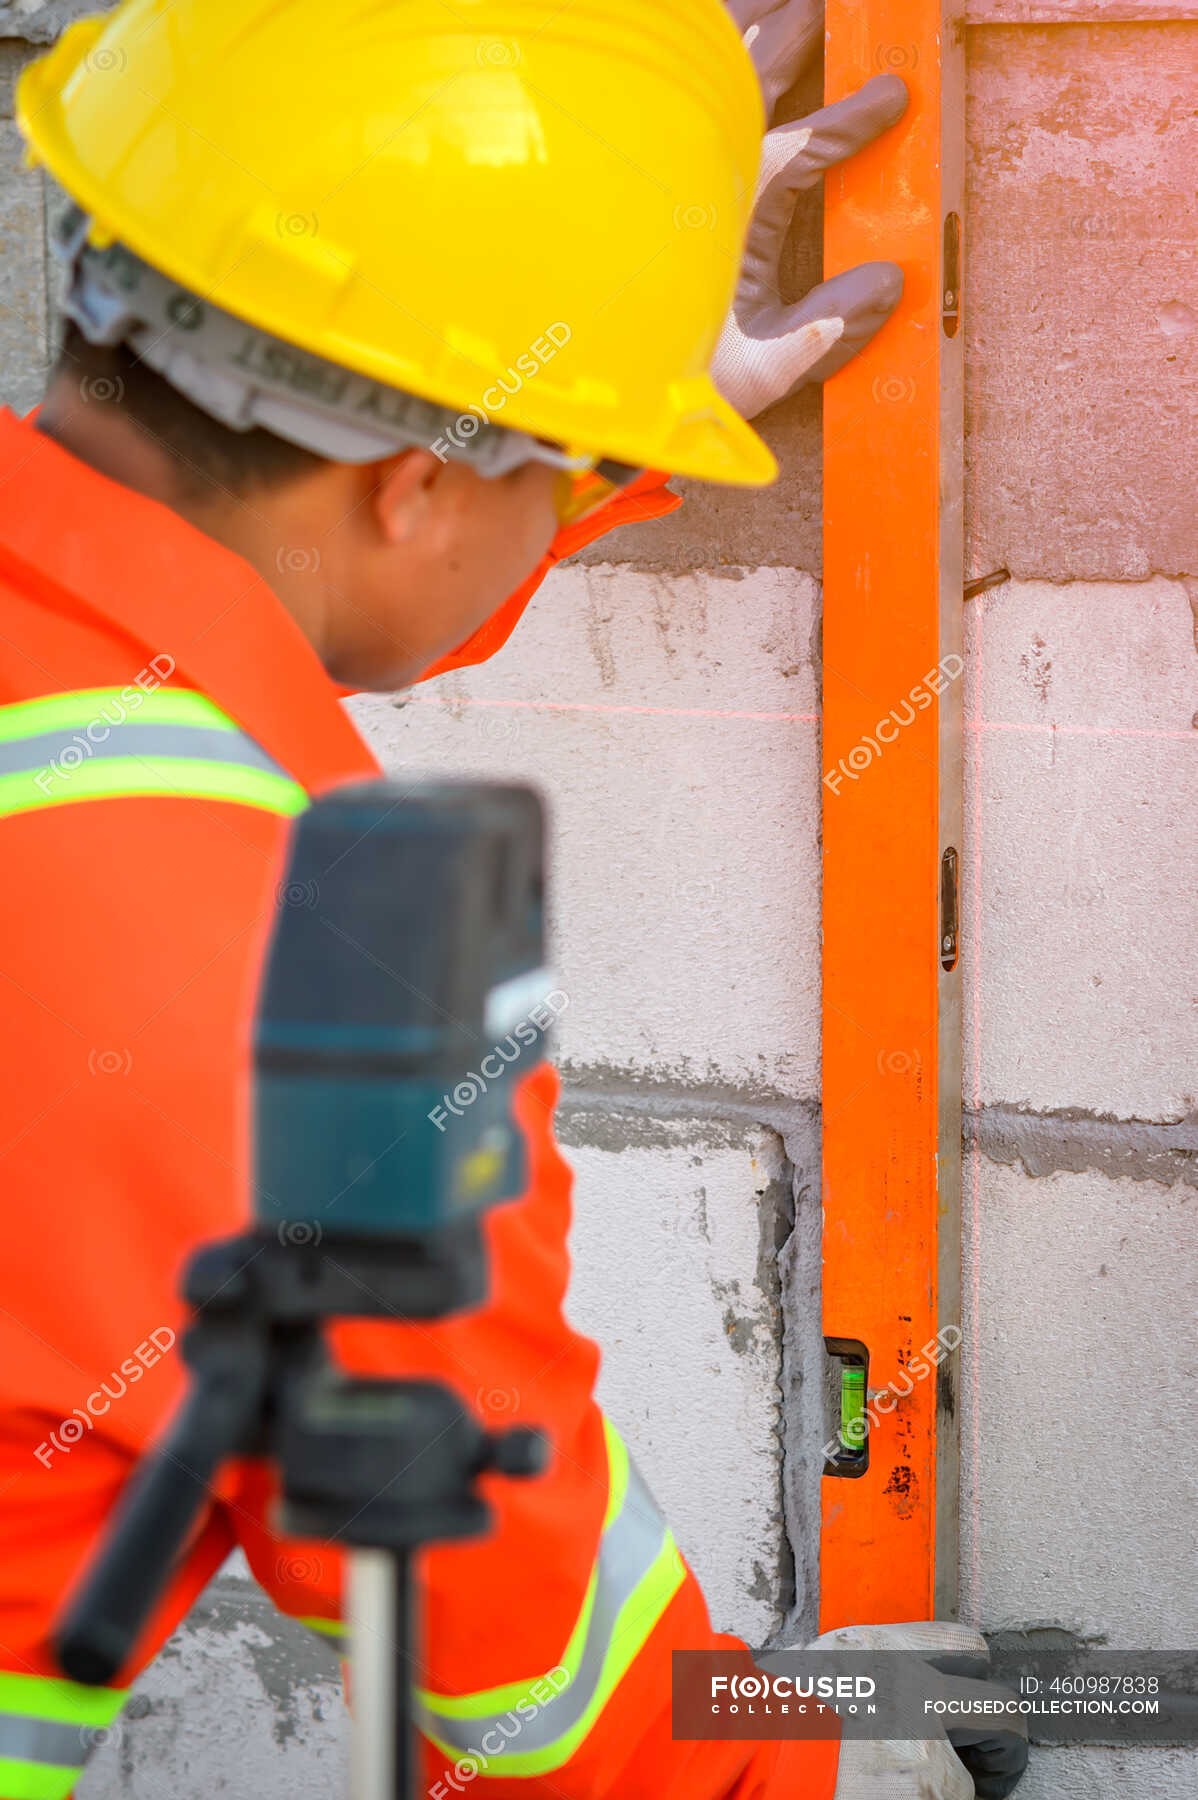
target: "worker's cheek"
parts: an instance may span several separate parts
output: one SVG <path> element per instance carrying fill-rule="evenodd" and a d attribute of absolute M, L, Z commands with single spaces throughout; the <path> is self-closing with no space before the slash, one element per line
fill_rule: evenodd
<path fill-rule="evenodd" d="M 417 529 L 406 536 L 355 592 L 341 622 L 342 634 L 330 673 L 345 686 L 384 691 L 408 685 L 435 661 L 468 640 L 539 567 L 557 531 L 554 503 L 555 470 L 533 464 L 491 482 L 454 468 L 449 485 L 438 489 L 437 503 L 420 514 Z"/>
<path fill-rule="evenodd" d="M 493 481 L 474 480 L 440 547 L 430 598 L 445 636 L 442 648 L 450 651 L 480 627 L 538 569 L 558 532 L 554 504 L 555 470 L 534 463 Z"/>
<path fill-rule="evenodd" d="M 527 465 L 498 480 L 484 483 L 485 497 L 478 534 L 470 533 L 476 554 L 472 558 L 476 580 L 491 587 L 495 601 L 484 617 L 527 580 L 541 563 L 558 530 L 554 500 L 558 476 L 555 470 L 536 463 Z"/>

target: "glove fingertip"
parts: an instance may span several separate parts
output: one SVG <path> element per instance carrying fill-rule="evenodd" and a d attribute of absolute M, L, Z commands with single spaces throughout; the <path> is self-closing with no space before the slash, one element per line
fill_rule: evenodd
<path fill-rule="evenodd" d="M 905 288 L 905 273 L 901 266 L 892 262 L 877 262 L 861 266 L 861 273 L 871 278 L 877 304 L 892 310 L 897 307 L 903 296 Z"/>
<path fill-rule="evenodd" d="M 880 114 L 886 117 L 888 125 L 897 122 L 909 107 L 911 95 L 908 85 L 900 76 L 885 72 L 868 80 L 859 91 L 859 98 L 868 99 L 871 105 L 876 105 Z"/>

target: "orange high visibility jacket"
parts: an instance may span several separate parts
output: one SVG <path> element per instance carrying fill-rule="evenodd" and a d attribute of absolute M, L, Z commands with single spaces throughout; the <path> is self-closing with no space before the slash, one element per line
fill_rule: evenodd
<path fill-rule="evenodd" d="M 315 792 L 378 770 L 306 640 L 254 569 L 168 510 L 101 477 L 28 424 L 3 413 L 0 423 L 0 982 L 4 1005 L 0 1148 L 5 1204 L 0 1341 L 0 1800 L 64 1800 L 97 1729 L 112 1724 L 128 1686 L 236 1543 L 282 1610 L 337 1638 L 342 1558 L 327 1545 L 287 1543 L 271 1526 L 272 1476 L 262 1464 L 230 1463 L 169 1593 L 117 1688 L 94 1690 L 59 1679 L 49 1648 L 50 1627 L 135 1461 L 181 1395 L 179 1272 L 194 1246 L 244 1227 L 248 1186 L 249 1019 L 280 882 L 288 822 Z M 444 1379 L 474 1407 L 546 1427 L 556 1455 L 543 1480 L 490 1484 L 499 1527 L 489 1539 L 432 1549 L 421 1561 L 425 1624 L 418 1699 L 429 1789 L 444 1800 L 454 1765 L 467 1757 L 478 1795 L 633 1800 L 832 1800 L 838 1746 L 673 1742 L 670 1735 L 670 1652 L 739 1645 L 713 1635 L 700 1592 L 615 1431 L 593 1401 L 598 1352 L 564 1321 L 570 1177 L 551 1135 L 557 1077 L 542 1065 L 520 1084 L 517 1110 L 531 1156 L 528 1191 L 487 1217 L 493 1292 L 481 1310 L 431 1325 L 342 1324 L 336 1348 L 349 1367 Z M 649 485 L 557 542 L 546 565 L 614 522 L 669 510 L 675 500 Z M 490 654 L 510 634 L 543 571 L 441 668 Z M 503 1733 L 524 1693 L 536 1695 L 536 1724 Z"/>

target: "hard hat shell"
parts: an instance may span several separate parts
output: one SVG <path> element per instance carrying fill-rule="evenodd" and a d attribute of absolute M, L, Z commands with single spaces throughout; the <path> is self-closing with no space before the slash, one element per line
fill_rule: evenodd
<path fill-rule="evenodd" d="M 93 219 L 92 242 L 120 242 L 189 291 L 286 341 L 401 390 L 598 455 L 718 482 L 760 485 L 777 473 L 773 455 L 713 387 L 708 366 L 734 290 L 759 163 L 763 115 L 756 75 L 719 0 L 377 0 L 128 0 L 113 14 L 79 21 L 21 77 L 16 108 L 31 152 Z"/>

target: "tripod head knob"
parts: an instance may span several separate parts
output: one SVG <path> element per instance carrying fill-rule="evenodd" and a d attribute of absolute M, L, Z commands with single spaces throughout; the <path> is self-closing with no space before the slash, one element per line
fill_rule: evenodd
<path fill-rule="evenodd" d="M 517 1427 L 505 1432 L 491 1436 L 489 1469 L 511 1478 L 533 1478 L 545 1472 L 550 1462 L 550 1445 L 545 1436 L 535 1428 Z"/>

